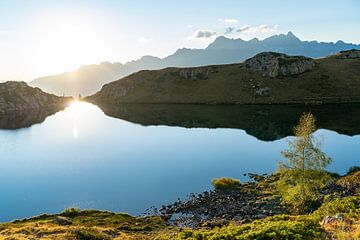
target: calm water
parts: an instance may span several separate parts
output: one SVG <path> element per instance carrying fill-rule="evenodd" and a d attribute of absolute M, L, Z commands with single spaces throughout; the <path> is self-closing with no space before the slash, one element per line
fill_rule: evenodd
<path fill-rule="evenodd" d="M 153 106 L 126 106 L 114 110 L 103 108 L 107 114 L 114 117 L 107 116 L 97 106 L 87 103 L 74 103 L 65 110 L 48 117 L 41 123 L 15 130 L 0 130 L 0 221 L 6 221 L 35 215 L 46 212 L 51 213 L 59 212 L 70 206 L 127 212 L 134 214 L 142 214 L 149 206 L 160 206 L 192 192 L 201 192 L 211 187 L 211 178 L 225 176 L 246 180 L 243 174 L 248 172 L 263 173 L 274 171 L 277 163 L 281 158 L 280 151 L 286 147 L 294 123 L 303 109 L 287 107 L 247 107 Z M 319 115 L 319 126 L 323 128 L 316 133 L 324 138 L 324 150 L 335 159 L 329 170 L 343 174 L 351 166 L 360 164 L 360 140 L 357 113 L 359 106 L 348 109 L 330 107 L 324 110 L 316 106 L 313 111 Z M 330 114 L 329 111 L 340 111 L 339 114 Z"/>

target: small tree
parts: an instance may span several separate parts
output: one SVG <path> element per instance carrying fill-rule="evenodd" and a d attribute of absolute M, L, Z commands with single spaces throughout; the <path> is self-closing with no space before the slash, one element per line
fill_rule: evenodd
<path fill-rule="evenodd" d="M 279 167 L 279 171 L 281 175 L 280 179 L 278 183 L 279 191 L 283 198 L 283 201 L 291 206 L 295 212 L 300 213 L 308 212 L 314 208 L 318 198 L 317 194 L 317 190 L 327 183 L 330 179 L 330 175 L 324 171 L 327 165 L 331 163 L 331 158 L 326 155 L 321 149 L 321 141 L 312 134 L 316 131 L 315 118 L 311 113 L 304 113 L 300 118 L 298 125 L 294 129 L 295 139 L 289 142 L 289 148 L 281 153 L 287 159 L 287 163 L 281 163 Z"/>

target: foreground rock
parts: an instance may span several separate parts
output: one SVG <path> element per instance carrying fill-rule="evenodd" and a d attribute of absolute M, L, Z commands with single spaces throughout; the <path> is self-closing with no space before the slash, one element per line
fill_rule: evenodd
<path fill-rule="evenodd" d="M 51 94 L 46 93 L 42 91 L 38 88 L 34 88 L 30 87 L 24 82 L 8 81 L 10 82 L 0 83 L 0 114 L 10 114 L 43 110 L 59 110 L 65 107 L 68 102 L 69 102 L 70 98 L 59 97 Z"/>

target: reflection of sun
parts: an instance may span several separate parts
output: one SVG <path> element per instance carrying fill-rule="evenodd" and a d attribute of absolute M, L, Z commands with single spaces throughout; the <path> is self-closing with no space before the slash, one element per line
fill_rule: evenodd
<path fill-rule="evenodd" d="M 88 110 L 86 109 L 87 103 L 75 100 L 71 102 L 70 103 L 67 109 L 66 108 L 66 112 L 70 115 L 75 116 L 73 117 L 77 117 L 82 113 L 83 113 Z"/>
<path fill-rule="evenodd" d="M 73 136 L 74 138 L 78 138 L 79 134 L 78 132 L 78 128 L 76 124 L 73 126 Z"/>
<path fill-rule="evenodd" d="M 72 101 L 67 109 L 67 113 L 72 119 L 73 126 L 72 129 L 72 135 L 75 139 L 79 137 L 79 130 L 78 125 L 79 121 L 79 117 L 86 109 L 85 110 L 86 103 L 85 103 L 78 101 Z"/>
<path fill-rule="evenodd" d="M 72 126 L 71 131 L 73 138 L 79 138 L 81 135 L 81 131 L 84 127 L 84 125 L 93 123 L 94 119 L 91 118 L 89 114 L 94 111 L 95 107 L 91 104 L 86 102 L 73 100 L 75 101 L 70 102 L 68 107 L 65 109 L 63 113 L 68 120 L 69 120 L 69 124 Z"/>

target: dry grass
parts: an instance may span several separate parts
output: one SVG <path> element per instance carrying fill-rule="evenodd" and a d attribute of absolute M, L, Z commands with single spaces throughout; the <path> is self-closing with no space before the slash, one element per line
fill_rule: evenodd
<path fill-rule="evenodd" d="M 73 221 L 71 225 L 62 226 L 55 223 L 54 220 L 58 215 L 44 215 L 37 217 L 20 221 L 16 221 L 0 225 L 0 240 L 6 240 L 14 239 L 18 240 L 27 239 L 51 239 L 90 240 L 127 239 L 131 240 L 144 239 L 153 239 L 158 235 L 172 233 L 173 229 L 166 226 L 165 222 L 160 217 L 146 217 L 138 218 L 125 214 L 117 214 L 108 212 L 96 211 L 81 211 L 75 216 L 68 218 Z"/>
<path fill-rule="evenodd" d="M 312 70 L 299 75 L 284 77 L 272 78 L 264 76 L 259 72 L 247 70 L 243 64 L 234 64 L 200 67 L 187 69 L 196 71 L 209 72 L 207 76 L 200 76 L 195 79 L 181 77 L 181 68 L 169 68 L 151 71 L 142 71 L 106 85 L 101 92 L 87 99 L 99 103 L 108 101 L 118 103 L 233 103 L 254 103 L 258 104 L 283 103 L 314 103 L 360 102 L 360 59 L 346 59 L 324 58 L 316 60 L 317 66 Z M 258 90 L 264 88 L 270 88 L 269 94 L 259 95 Z M 121 89 L 125 89 L 126 96 L 120 96 Z"/>

